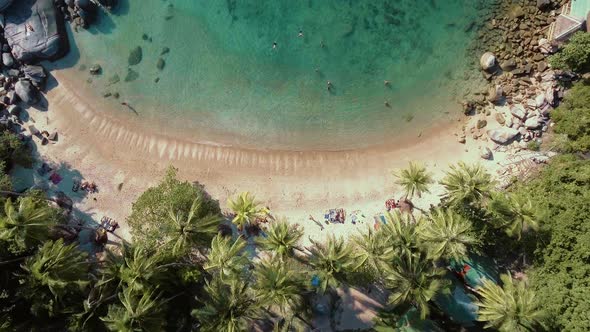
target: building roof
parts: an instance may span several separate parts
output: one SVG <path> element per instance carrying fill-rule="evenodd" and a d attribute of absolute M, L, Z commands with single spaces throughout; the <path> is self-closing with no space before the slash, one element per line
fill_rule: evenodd
<path fill-rule="evenodd" d="M 556 21 L 552 24 L 549 30 L 549 39 L 552 40 L 562 41 L 566 40 L 574 33 L 580 30 L 583 26 L 584 20 L 570 15 L 562 14 L 557 17 Z"/>

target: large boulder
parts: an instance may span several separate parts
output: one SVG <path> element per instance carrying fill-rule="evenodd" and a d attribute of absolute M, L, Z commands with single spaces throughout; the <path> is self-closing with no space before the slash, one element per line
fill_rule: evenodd
<path fill-rule="evenodd" d="M 6 9 L 12 4 L 13 0 L 0 0 L 0 12 L 4 11 Z"/>
<path fill-rule="evenodd" d="M 497 63 L 497 59 L 496 57 L 493 53 L 489 52 L 485 52 L 480 59 L 480 64 L 483 70 L 488 71 L 490 71 L 495 68 L 495 67 Z"/>
<path fill-rule="evenodd" d="M 62 17 L 57 16 L 61 14 L 56 9 L 52 0 L 18 0 L 5 11 L 5 37 L 12 50 L 12 53 L 16 60 L 26 63 L 30 63 L 42 60 L 54 60 L 59 58 L 68 51 L 67 36 L 64 29 Z"/>
<path fill-rule="evenodd" d="M 510 107 L 510 111 L 513 116 L 519 119 L 523 119 L 525 118 L 527 113 L 523 107 L 520 107 L 513 105 L 511 106 Z"/>
<path fill-rule="evenodd" d="M 38 90 L 36 89 L 30 81 L 26 80 L 19 80 L 15 85 L 15 91 L 19 98 L 28 105 L 32 105 L 36 104 L 39 100 Z"/>
<path fill-rule="evenodd" d="M 538 116 L 534 116 L 530 118 L 528 118 L 525 122 L 525 127 L 528 129 L 535 129 L 541 126 L 542 123 Z"/>
<path fill-rule="evenodd" d="M 542 10 L 549 7 L 551 4 L 551 0 L 537 0 L 537 8 L 541 10 Z"/>
<path fill-rule="evenodd" d="M 47 75 L 44 68 L 38 65 L 25 65 L 22 69 L 24 73 L 26 78 L 27 78 L 38 88 L 42 90 L 44 89 L 47 78 Z"/>
<path fill-rule="evenodd" d="M 515 129 L 506 127 L 501 127 L 501 128 L 490 130 L 487 131 L 487 134 L 490 138 L 493 141 L 500 144 L 505 144 L 509 142 L 516 137 L 519 133 L 519 131 Z"/>

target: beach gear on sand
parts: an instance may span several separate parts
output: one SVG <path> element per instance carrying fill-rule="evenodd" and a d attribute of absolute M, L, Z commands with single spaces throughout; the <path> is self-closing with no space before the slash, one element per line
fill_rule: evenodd
<path fill-rule="evenodd" d="M 101 220 L 101 222 L 100 226 L 109 232 L 114 232 L 119 226 L 117 222 L 111 218 L 106 216 L 103 216 Z"/>

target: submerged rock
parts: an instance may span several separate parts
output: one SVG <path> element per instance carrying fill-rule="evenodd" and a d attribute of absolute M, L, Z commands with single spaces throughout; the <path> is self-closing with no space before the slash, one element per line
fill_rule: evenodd
<path fill-rule="evenodd" d="M 124 79 L 125 82 L 130 82 L 135 80 L 139 78 L 139 73 L 129 68 L 126 76 Z"/>
<path fill-rule="evenodd" d="M 0 0 L 0 12 L 4 11 L 6 9 L 12 4 L 13 0 Z"/>
<path fill-rule="evenodd" d="M 157 61 L 157 62 L 156 66 L 158 70 L 163 70 L 166 64 L 164 59 L 163 58 L 159 58 Z"/>
<path fill-rule="evenodd" d="M 142 60 L 143 56 L 142 48 L 139 46 L 131 50 L 131 51 L 128 58 L 128 63 L 130 66 L 139 64 Z"/>
<path fill-rule="evenodd" d="M 96 64 L 92 66 L 89 71 L 91 75 L 100 75 L 102 72 L 102 67 L 98 64 Z"/>
<path fill-rule="evenodd" d="M 53 60 L 62 56 L 67 50 L 67 40 L 63 25 L 63 21 L 52 0 L 20 0 L 14 2 L 5 12 L 5 37 L 12 50 L 13 57 L 20 62 L 29 63 L 44 59 Z"/>
<path fill-rule="evenodd" d="M 501 128 L 487 131 L 487 135 L 488 135 L 490 139 L 497 143 L 501 144 L 505 144 L 509 142 L 516 137 L 519 133 L 519 131 L 515 129 L 506 127 Z"/>

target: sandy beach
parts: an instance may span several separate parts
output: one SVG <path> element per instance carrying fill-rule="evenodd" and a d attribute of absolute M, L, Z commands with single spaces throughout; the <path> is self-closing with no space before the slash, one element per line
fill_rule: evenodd
<path fill-rule="evenodd" d="M 438 181 L 449 164 L 460 161 L 487 163 L 490 169 L 496 168 L 501 155 L 496 154 L 494 161 L 482 161 L 479 150 L 483 146 L 493 147 L 492 141 L 474 140 L 468 135 L 466 144 L 457 143 L 457 135 L 465 124 L 464 117 L 458 114 L 456 124 L 441 126 L 415 137 L 373 149 L 337 152 L 244 150 L 238 148 L 194 143 L 189 136 L 185 141 L 161 131 L 153 132 L 143 127 L 131 112 L 113 110 L 104 111 L 104 103 L 100 99 L 81 88 L 71 76 L 75 69 L 51 71 L 58 83 L 46 93 L 48 110 L 29 109 L 29 113 L 39 130 L 58 131 L 60 141 L 44 146 L 37 144 L 39 153 L 43 159 L 62 166 L 66 180 L 64 192 L 72 194 L 67 186 L 69 173 L 96 183 L 100 192 L 74 201 L 80 217 L 99 220 L 104 214 L 114 218 L 123 226 L 116 233 L 124 238 L 130 238 L 124 220 L 131 210 L 132 203 L 144 190 L 158 183 L 169 165 L 178 168 L 180 178 L 202 183 L 210 194 L 217 198 L 224 210 L 228 198 L 243 191 L 250 191 L 277 216 L 286 216 L 290 222 L 304 225 L 308 237 L 319 239 L 328 234 L 347 235 L 363 227 L 363 223 L 372 225 L 374 215 L 383 211 L 385 199 L 401 197 L 401 191 L 395 185 L 392 171 L 406 166 L 410 160 L 425 164 Z M 358 210 L 361 223 L 356 225 L 348 223 L 328 226 L 324 230 L 308 219 L 310 215 L 322 222 L 324 211 L 331 208 L 344 208 L 349 212 Z M 437 202 L 442 189 L 439 185 L 432 185 L 432 193 L 415 200 L 416 204 L 425 208 Z M 479 117 L 475 116 L 468 119 L 471 123 Z M 490 119 L 488 129 L 496 123 Z"/>

